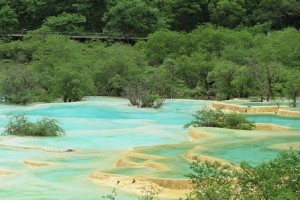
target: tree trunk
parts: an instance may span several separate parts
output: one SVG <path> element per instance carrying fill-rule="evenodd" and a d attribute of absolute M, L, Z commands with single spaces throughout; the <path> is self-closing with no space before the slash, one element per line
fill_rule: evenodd
<path fill-rule="evenodd" d="M 293 100 L 292 107 L 296 108 L 294 107 L 296 107 L 296 103 L 297 97 L 294 97 Z"/>

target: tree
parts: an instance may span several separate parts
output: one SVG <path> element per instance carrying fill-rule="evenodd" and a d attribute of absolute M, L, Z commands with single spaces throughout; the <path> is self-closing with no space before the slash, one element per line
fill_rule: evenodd
<path fill-rule="evenodd" d="M 196 28 L 196 26 L 202 23 L 206 22 L 208 13 L 203 9 L 205 6 L 205 1 L 183 0 L 173 0 L 171 6 L 172 12 L 171 17 L 171 26 L 172 30 L 189 32 Z"/>
<path fill-rule="evenodd" d="M 89 59 L 84 59 L 90 56 L 88 48 L 85 52 L 82 48 L 86 47 L 82 44 L 64 37 L 65 36 L 50 35 L 43 38 L 38 38 L 40 41 L 40 45 L 33 55 L 34 59 L 33 64 L 35 71 L 39 73 L 41 79 L 40 83 L 41 87 L 44 91 L 44 99 L 50 101 L 54 99 L 61 98 L 65 101 L 79 101 L 85 95 L 94 94 L 94 82 L 92 72 L 93 65 L 91 64 Z M 30 40 L 35 40 L 35 36 Z"/>
<path fill-rule="evenodd" d="M 296 107 L 297 105 L 296 100 L 297 102 L 297 99 L 300 95 L 300 71 L 296 69 L 292 70 L 289 70 L 287 74 L 287 81 L 285 84 L 285 93 L 287 96 L 287 97 L 292 99 L 293 101 L 291 105 L 292 107 Z"/>
<path fill-rule="evenodd" d="M 265 92 L 267 93 L 267 99 L 265 100 L 269 101 L 272 98 L 274 98 L 274 87 L 277 82 L 282 74 L 284 67 L 280 62 L 276 61 L 266 62 L 262 62 L 258 61 L 254 58 L 250 61 L 249 66 L 251 71 L 255 81 L 256 81 L 260 96 L 263 101 Z"/>
<path fill-rule="evenodd" d="M 114 35 L 120 36 L 124 36 L 127 38 L 133 35 L 140 34 L 148 35 L 148 34 L 153 32 L 158 29 L 159 13 L 157 9 L 147 5 L 144 1 L 140 0 L 122 0 L 117 2 L 114 6 L 110 7 L 108 11 L 104 13 L 102 20 L 106 23 L 106 27 L 107 31 L 108 31 Z"/>
<path fill-rule="evenodd" d="M 108 95 L 121 96 L 124 92 L 124 88 L 128 85 L 135 84 L 136 82 L 140 82 L 141 76 L 147 65 L 146 60 L 144 53 L 140 49 L 132 48 L 132 46 L 119 44 L 116 44 L 106 48 L 104 52 L 101 54 L 102 58 L 95 68 L 94 75 L 95 85 L 97 89 L 97 93 L 101 95 Z M 99 57 L 95 57 L 99 60 Z"/>
<path fill-rule="evenodd" d="M 165 30 L 159 30 L 154 33 L 149 35 L 148 37 L 148 41 L 145 43 L 139 43 L 138 46 L 142 46 L 141 47 L 145 52 L 148 58 L 149 62 L 151 66 L 158 66 L 162 64 L 166 58 L 176 59 L 179 56 L 187 54 L 186 45 L 188 40 L 185 35 L 186 34 L 173 31 Z"/>
<path fill-rule="evenodd" d="M 59 32 L 63 33 L 74 34 L 82 32 L 84 29 L 83 25 L 86 21 L 86 19 L 84 16 L 77 14 L 71 14 L 63 12 L 63 13 L 57 16 L 58 17 L 55 16 L 47 17 L 43 24 L 43 26 L 49 27 L 51 31 L 55 32 Z"/>
<path fill-rule="evenodd" d="M 39 77 L 33 69 L 32 67 L 28 66 L 24 66 L 20 65 L 22 66 L 16 66 L 10 67 L 4 70 L 0 77 L 0 92 L 2 97 L 7 101 L 13 103 L 21 104 L 25 104 L 30 102 L 34 102 L 36 97 L 37 90 L 39 86 L 38 85 Z"/>
<path fill-rule="evenodd" d="M 3 37 L 7 37 L 7 35 L 10 31 L 14 30 L 14 29 L 18 24 L 19 23 L 17 17 L 16 11 L 12 8 L 10 6 L 6 5 L 6 6 L 1 7 L 0 12 L 0 36 Z"/>
<path fill-rule="evenodd" d="M 200 26 L 195 29 L 192 33 L 189 38 L 192 42 L 193 49 L 200 50 L 206 50 L 204 51 L 212 54 L 218 57 L 221 57 L 222 53 L 222 52 L 226 47 L 228 45 L 232 44 L 236 42 L 236 38 L 233 31 L 229 29 L 220 27 L 221 28 L 216 28 L 216 27 L 210 24 Z"/>
<path fill-rule="evenodd" d="M 184 80 L 186 86 L 190 89 L 195 89 L 198 85 L 198 87 L 202 87 L 207 90 L 208 90 L 209 86 L 207 79 L 208 74 L 213 70 L 213 62 L 210 57 L 211 57 L 207 52 L 203 52 L 199 51 L 200 52 L 195 52 L 189 57 L 185 55 L 178 57 L 177 62 L 178 67 L 177 72 L 177 76 Z"/>
<path fill-rule="evenodd" d="M 53 95 L 59 98 L 62 98 L 64 102 L 80 101 L 84 96 L 92 93 L 93 91 L 93 82 L 92 77 L 77 66 L 76 66 L 72 64 L 70 65 L 60 65 L 58 70 L 57 70 L 54 78 L 54 82 Z"/>
<path fill-rule="evenodd" d="M 272 23 L 272 27 L 275 29 L 280 29 L 288 27 L 289 25 L 293 25 L 297 27 L 299 27 L 300 23 L 299 22 L 299 8 L 300 2 L 296 0 L 261 0 L 258 5 L 253 11 L 253 13 L 252 18 L 257 22 L 263 23 L 266 22 L 271 21 Z"/>
<path fill-rule="evenodd" d="M 231 82 L 231 84 L 235 89 L 235 93 L 238 97 L 242 98 L 246 98 L 250 96 L 251 92 L 253 95 L 253 90 L 255 90 L 255 86 L 254 81 L 252 76 L 249 76 L 250 73 L 251 75 L 250 69 L 246 66 L 242 66 L 237 69 L 235 73 L 234 78 Z"/>
<path fill-rule="evenodd" d="M 237 27 L 239 25 L 243 24 L 247 24 L 246 9 L 244 6 L 245 1 L 241 0 L 221 0 L 214 3 L 210 3 L 209 5 L 210 19 L 213 24 L 219 25 L 224 27 L 233 28 Z"/>
<path fill-rule="evenodd" d="M 139 76 L 132 80 L 128 82 L 128 84 L 125 89 L 125 94 L 128 99 L 133 106 L 142 107 L 148 107 L 159 108 L 163 106 L 167 94 L 171 89 L 169 84 L 166 78 L 168 75 L 167 70 L 163 67 L 156 68 L 152 67 L 147 67 L 143 73 L 139 74 Z"/>
<path fill-rule="evenodd" d="M 213 87 L 216 89 L 218 97 L 220 100 L 227 99 L 227 100 L 236 96 L 234 88 L 232 86 L 232 82 L 234 79 L 235 72 L 237 71 L 238 67 L 238 66 L 233 63 L 228 61 L 224 61 L 216 60 L 216 65 L 214 69 L 210 72 L 208 74 L 208 78 L 207 76 L 208 81 L 212 83 Z"/>
<path fill-rule="evenodd" d="M 299 168 L 300 160 L 300 152 L 291 150 L 288 152 L 282 152 L 278 154 L 277 158 L 273 159 L 266 163 L 263 163 L 255 167 L 246 162 L 242 162 L 239 170 L 229 165 L 218 162 L 210 163 L 212 162 L 197 160 L 191 164 L 191 169 L 195 172 L 188 175 L 194 185 L 194 187 L 191 192 L 187 196 L 186 200 L 194 200 L 202 199 L 206 200 L 213 199 L 217 200 L 230 199 L 239 199 L 243 200 L 250 199 L 260 199 L 264 200 L 275 199 L 298 199 L 300 189 L 299 182 L 300 166 Z"/>

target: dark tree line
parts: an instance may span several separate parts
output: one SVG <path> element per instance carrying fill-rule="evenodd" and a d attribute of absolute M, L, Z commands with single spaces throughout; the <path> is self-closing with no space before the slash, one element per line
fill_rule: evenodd
<path fill-rule="evenodd" d="M 192 0 L 86 0 L 66 0 L 62 1 L 58 0 L 0 0 L 0 32 L 6 32 L 25 29 L 34 30 L 46 26 L 52 31 L 69 32 L 78 33 L 78 31 L 99 32 L 105 31 L 117 35 L 132 34 L 148 34 L 160 29 L 165 28 L 175 31 L 184 31 L 189 32 L 195 29 L 199 25 L 210 23 L 218 27 L 235 28 L 252 27 L 256 25 L 265 26 L 277 30 L 289 27 L 300 28 L 300 4 L 299 0 L 205 0 L 198 1 Z"/>

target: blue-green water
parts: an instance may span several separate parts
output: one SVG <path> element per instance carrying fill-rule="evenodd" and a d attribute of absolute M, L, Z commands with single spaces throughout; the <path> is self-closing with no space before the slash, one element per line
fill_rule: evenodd
<path fill-rule="evenodd" d="M 277 125 L 290 127 L 295 129 L 300 130 L 300 118 L 298 117 L 289 117 L 274 115 L 269 115 L 257 114 L 255 115 L 246 115 L 246 118 L 249 120 L 253 120 L 258 123 L 264 123 L 277 124 Z"/>
<path fill-rule="evenodd" d="M 42 151 L 0 147 L 0 169 L 15 172 L 8 176 L 0 176 L 1 183 L 0 190 L 0 199 L 100 199 L 104 195 L 111 193 L 112 188 L 107 188 L 88 178 L 89 174 L 95 171 L 128 175 L 137 175 L 142 174 L 153 177 L 174 178 L 183 178 L 189 171 L 188 161 L 183 158 L 184 154 L 197 145 L 205 147 L 197 152 L 199 153 L 222 158 L 234 163 L 238 163 L 242 160 L 246 160 L 253 164 L 273 158 L 279 151 L 266 148 L 271 144 L 300 141 L 298 132 L 300 128 L 299 118 L 290 118 L 271 115 L 247 115 L 247 118 L 262 123 L 270 123 L 292 127 L 293 137 L 279 137 L 275 134 L 262 137 L 255 142 L 244 142 L 252 139 L 252 136 L 244 136 L 239 132 L 214 129 L 209 131 L 219 136 L 201 140 L 196 143 L 191 143 L 186 130 L 182 128 L 184 124 L 190 121 L 194 112 L 201 107 L 213 103 L 208 101 L 184 100 L 167 100 L 162 109 L 142 109 L 128 106 L 128 100 L 120 98 L 96 97 L 90 97 L 81 102 L 69 103 L 39 104 L 24 106 L 0 105 L 0 131 L 3 131 L 5 125 L 8 121 L 7 116 L 13 114 L 25 114 L 32 122 L 43 116 L 57 118 L 62 126 L 66 131 L 66 135 L 61 137 L 46 138 L 40 137 L 14 137 L 0 136 L 0 144 L 27 147 L 39 147 L 59 150 L 76 149 L 79 153 L 50 153 Z M 158 171 L 151 168 L 115 168 L 114 163 L 120 159 L 127 151 L 138 147 L 146 147 L 136 150 L 139 153 L 165 157 L 162 159 L 153 160 L 167 168 L 162 171 Z M 48 163 L 53 165 L 45 167 L 34 167 L 22 164 L 24 160 Z M 133 199 L 135 195 L 118 190 L 118 195 L 125 199 Z M 129 161 L 140 163 L 146 162 L 146 158 L 129 157 Z"/>

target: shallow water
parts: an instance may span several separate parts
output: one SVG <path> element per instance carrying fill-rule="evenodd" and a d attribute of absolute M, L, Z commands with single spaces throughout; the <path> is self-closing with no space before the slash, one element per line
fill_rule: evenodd
<path fill-rule="evenodd" d="M 290 127 L 294 129 L 300 130 L 300 117 L 289 117 L 274 115 L 267 115 L 261 114 L 257 114 L 255 115 L 246 115 L 246 118 L 249 120 L 255 121 L 258 123 L 264 123 L 277 124 L 277 125 Z"/>
<path fill-rule="evenodd" d="M 8 120 L 6 115 L 15 114 L 25 114 L 32 122 L 43 116 L 58 118 L 61 126 L 66 130 L 66 135 L 61 137 L 46 138 L 42 137 L 0 137 L 0 144 L 27 147 L 41 147 L 54 150 L 76 149 L 79 153 L 52 153 L 36 150 L 29 150 L 0 147 L 0 169 L 15 172 L 8 176 L 0 176 L 1 183 L 0 190 L 0 199 L 102 199 L 102 195 L 111 194 L 112 188 L 102 186 L 97 182 L 87 177 L 94 171 L 127 175 L 146 175 L 151 177 L 174 178 L 184 178 L 186 174 L 190 172 L 188 162 L 181 156 L 196 146 L 187 135 L 188 130 L 182 129 L 183 125 L 192 119 L 191 114 L 202 106 L 211 104 L 213 102 L 190 100 L 167 100 L 162 109 L 141 109 L 128 106 L 128 100 L 120 98 L 96 97 L 87 97 L 85 101 L 72 103 L 38 104 L 26 106 L 0 105 L 0 130 L 2 131 Z M 296 135 L 291 138 L 285 138 L 263 139 L 258 142 L 245 144 L 243 143 L 247 138 L 229 130 L 222 131 L 213 129 L 214 134 L 220 135 L 216 138 L 209 138 L 198 143 L 206 148 L 197 151 L 202 154 L 219 157 L 238 164 L 241 160 L 246 160 L 255 165 L 276 156 L 279 151 L 267 149 L 267 145 L 293 141 L 300 141 L 298 131 L 300 127 L 299 118 L 278 117 L 273 115 L 247 115 L 247 118 L 263 123 L 271 123 L 293 127 Z M 114 164 L 127 152 L 133 149 L 138 153 L 164 157 L 165 158 L 152 160 L 163 165 L 167 168 L 161 171 L 157 171 L 152 168 L 133 168 L 129 167 L 115 168 Z M 46 167 L 35 167 L 22 164 L 24 160 L 53 164 Z M 136 195 L 117 190 L 119 199 L 135 199 Z M 127 157 L 132 162 L 141 163 L 146 162 L 147 158 Z"/>
<path fill-rule="evenodd" d="M 289 107 L 290 105 L 290 103 L 288 102 L 276 102 L 278 103 L 274 102 L 250 102 L 250 100 L 244 101 L 239 101 L 230 100 L 226 101 L 222 101 L 227 104 L 232 104 L 244 106 L 275 106 L 280 105 L 282 107 Z"/>

